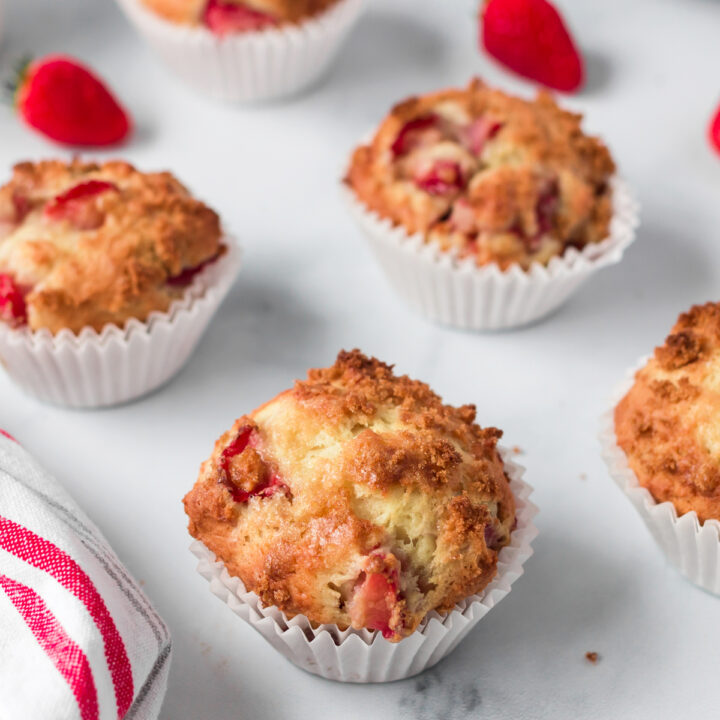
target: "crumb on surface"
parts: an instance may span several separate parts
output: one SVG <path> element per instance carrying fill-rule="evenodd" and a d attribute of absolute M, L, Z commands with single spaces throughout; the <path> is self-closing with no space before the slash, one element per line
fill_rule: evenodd
<path fill-rule="evenodd" d="M 598 660 L 599 662 L 600 657 L 598 653 L 594 651 L 589 651 L 584 654 L 586 655 L 585 656 L 586 660 L 592 664 L 597 664 Z"/>

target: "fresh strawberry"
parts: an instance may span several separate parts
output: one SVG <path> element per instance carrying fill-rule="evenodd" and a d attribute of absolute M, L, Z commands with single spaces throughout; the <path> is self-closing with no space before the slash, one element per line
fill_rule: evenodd
<path fill-rule="evenodd" d="M 44 210 L 45 217 L 54 221 L 67 220 L 79 230 L 88 230 L 100 227 L 104 221 L 104 214 L 93 201 L 98 195 L 110 191 L 116 192 L 118 189 L 116 185 L 110 182 L 98 180 L 90 180 L 77 185 L 57 196 L 47 204 Z"/>
<path fill-rule="evenodd" d="M 51 139 L 62 144 L 85 146 L 104 146 L 116 144 L 126 138 L 131 129 L 131 119 L 98 77 L 74 59 L 62 56 L 48 56 L 29 63 L 20 72 L 16 85 L 15 104 L 20 114 L 26 123 Z"/>
<path fill-rule="evenodd" d="M 24 324 L 27 319 L 27 310 L 23 292 L 10 275 L 0 273 L 0 320 L 4 321 L 13 326 L 18 326 Z"/>
<path fill-rule="evenodd" d="M 576 91 L 582 85 L 584 77 L 583 61 L 561 16 L 553 5 L 546 0 L 487 0 L 481 12 L 481 43 L 489 54 L 516 73 L 554 89 L 567 92 Z"/>
<path fill-rule="evenodd" d="M 720 153 L 720 106 L 716 109 L 708 129 L 708 134 L 710 142 L 716 152 Z"/>
<path fill-rule="evenodd" d="M 208 28 L 218 36 L 223 36 L 237 32 L 262 30 L 277 24 L 275 18 L 268 14 L 253 9 L 245 5 L 232 2 L 223 2 L 223 0 L 210 0 L 205 10 L 204 21 Z"/>

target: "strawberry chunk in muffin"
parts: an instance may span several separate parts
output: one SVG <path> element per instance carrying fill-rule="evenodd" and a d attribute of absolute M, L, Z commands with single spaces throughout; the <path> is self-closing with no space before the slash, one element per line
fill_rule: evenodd
<path fill-rule="evenodd" d="M 148 8 L 167 20 L 176 23 L 205 26 L 212 32 L 221 37 L 242 33 L 255 32 L 279 26 L 298 23 L 322 12 L 339 0 L 141 0 Z"/>

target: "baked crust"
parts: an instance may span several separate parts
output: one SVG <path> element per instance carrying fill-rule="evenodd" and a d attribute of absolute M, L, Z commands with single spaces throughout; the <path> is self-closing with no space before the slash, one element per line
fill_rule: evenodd
<path fill-rule="evenodd" d="M 502 432 L 474 424 L 475 408 L 469 405 L 456 408 L 447 405 L 423 383 L 393 374 L 392 367 L 355 351 L 340 353 L 333 367 L 311 370 L 308 377 L 257 410 L 238 419 L 231 430 L 220 437 L 210 458 L 202 464 L 197 483 L 184 499 L 191 534 L 215 553 L 266 605 L 276 605 L 289 616 L 303 613 L 313 622 L 376 629 L 393 642 L 413 632 L 429 611 L 447 612 L 464 597 L 481 591 L 496 573 L 498 551 L 508 542 L 515 518 L 514 501 L 496 444 Z"/>
<path fill-rule="evenodd" d="M 533 262 L 545 263 L 571 246 L 580 248 L 607 238 L 612 209 L 612 195 L 609 181 L 616 168 L 608 150 L 599 139 L 586 136 L 581 129 L 582 116 L 560 109 L 547 92 L 540 92 L 534 102 L 512 97 L 473 79 L 465 89 L 448 89 L 407 100 L 395 106 L 381 124 L 370 144 L 355 149 L 345 182 L 369 209 L 414 233 L 419 233 L 445 250 L 456 250 L 462 257 L 472 256 L 479 266 L 494 262 L 504 268 L 516 263 L 527 269 Z"/>
<path fill-rule="evenodd" d="M 272 17 L 278 25 L 299 22 L 323 11 L 339 0 L 223 0 L 226 4 L 243 6 L 249 9 Z M 203 23 L 204 12 L 208 4 L 208 0 L 141 0 L 146 7 L 168 20 L 177 23 L 194 25 Z"/>
<path fill-rule="evenodd" d="M 615 409 L 615 426 L 618 444 L 626 453 L 629 464 L 643 487 L 647 488 L 658 502 L 668 501 L 674 503 L 679 515 L 695 510 L 700 520 L 720 519 L 720 423 L 717 418 L 720 411 L 720 303 L 707 303 L 681 315 L 663 345 L 657 348 L 646 366 L 636 374 L 635 384 Z"/>
<path fill-rule="evenodd" d="M 125 162 L 113 161 L 101 165 L 75 160 L 69 164 L 58 161 L 16 164 L 11 181 L 0 189 L 0 275 L 9 275 L 25 294 L 28 327 L 34 331 L 44 327 L 54 333 L 66 328 L 78 334 L 85 326 L 100 330 L 109 323 L 121 326 L 131 317 L 144 321 L 152 311 L 165 311 L 184 291 L 183 278 L 222 253 L 220 221 L 216 213 L 197 200 L 169 173 L 141 173 Z"/>

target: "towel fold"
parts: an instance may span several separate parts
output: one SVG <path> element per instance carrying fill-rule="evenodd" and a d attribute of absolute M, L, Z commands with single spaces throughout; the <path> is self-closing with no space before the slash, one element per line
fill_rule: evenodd
<path fill-rule="evenodd" d="M 27 452 L 5 432 L 0 430 L 0 720 L 152 720 L 157 717 L 165 692 L 170 661 L 171 643 L 167 627 L 94 524 L 87 517 L 63 489 Z"/>

